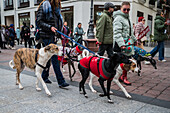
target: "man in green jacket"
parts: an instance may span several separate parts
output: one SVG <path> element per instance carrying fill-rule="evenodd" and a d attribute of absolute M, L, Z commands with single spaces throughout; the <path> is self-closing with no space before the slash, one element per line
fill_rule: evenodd
<path fill-rule="evenodd" d="M 98 40 L 99 46 L 100 44 L 98 54 L 101 56 L 103 56 L 105 51 L 107 51 L 108 57 L 111 57 L 113 54 L 113 20 L 112 16 L 114 9 L 114 5 L 111 3 L 106 3 L 105 2 L 104 7 L 105 11 L 104 9 L 102 16 L 100 18 L 97 23 L 96 30 L 96 37 Z"/>
<path fill-rule="evenodd" d="M 159 53 L 159 59 L 158 61 L 166 62 L 166 60 L 164 58 L 164 40 L 168 39 L 167 38 L 167 32 L 166 27 L 167 29 L 167 23 L 165 17 L 164 19 L 164 14 L 162 11 L 161 13 L 157 13 L 157 17 L 156 15 L 154 26 L 155 24 L 154 29 L 154 40 L 157 41 L 158 45 L 149 53 L 154 57 L 157 53 L 158 51 Z"/>
<path fill-rule="evenodd" d="M 129 2 L 123 2 L 121 6 L 121 10 L 117 11 L 113 13 L 114 21 L 114 25 L 113 23 L 114 29 L 114 44 L 113 42 L 114 47 L 114 51 L 117 52 L 122 52 L 126 55 L 129 56 L 130 59 L 133 54 L 134 56 L 134 47 L 131 45 L 137 40 L 133 33 L 133 28 L 129 18 L 130 4 Z M 123 73 L 119 80 L 123 82 L 123 83 L 127 85 L 131 85 L 131 84 L 127 79 L 127 71 L 123 71 L 125 72 Z M 127 44 L 129 44 L 130 42 L 130 46 L 127 46 Z"/>

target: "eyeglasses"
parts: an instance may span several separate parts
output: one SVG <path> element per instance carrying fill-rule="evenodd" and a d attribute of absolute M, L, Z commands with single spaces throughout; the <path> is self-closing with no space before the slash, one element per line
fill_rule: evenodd
<path fill-rule="evenodd" d="M 130 9 L 128 7 L 127 9 L 125 8 L 124 7 L 123 11 L 128 11 L 129 13 Z"/>

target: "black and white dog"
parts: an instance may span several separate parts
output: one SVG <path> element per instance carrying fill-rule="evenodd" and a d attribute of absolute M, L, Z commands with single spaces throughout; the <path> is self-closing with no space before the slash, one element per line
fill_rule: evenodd
<path fill-rule="evenodd" d="M 82 76 L 82 79 L 79 85 L 79 91 L 84 94 L 85 97 L 88 97 L 85 90 L 84 85 L 86 81 L 89 76 L 89 72 L 91 71 L 94 75 L 98 76 L 99 78 L 98 80 L 101 86 L 104 93 L 99 95 L 100 96 L 102 97 L 107 96 L 109 104 L 110 103 L 112 103 L 112 101 L 110 97 L 110 90 L 111 82 L 116 73 L 116 69 L 120 63 L 123 63 L 130 64 L 131 62 L 126 55 L 125 55 L 121 53 L 114 53 L 114 55 L 110 57 L 112 58 L 107 59 L 96 57 L 91 57 L 93 56 L 86 57 L 80 60 L 78 67 Z M 107 79 L 107 93 L 104 86 L 104 81 L 106 81 Z M 83 92 L 82 91 L 83 89 Z"/>

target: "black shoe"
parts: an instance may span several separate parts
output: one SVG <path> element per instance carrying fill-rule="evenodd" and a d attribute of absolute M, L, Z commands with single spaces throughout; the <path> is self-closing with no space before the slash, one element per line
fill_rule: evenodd
<path fill-rule="evenodd" d="M 45 79 L 44 82 L 50 84 L 52 83 L 49 79 Z"/>
<path fill-rule="evenodd" d="M 61 88 L 69 86 L 69 84 L 65 82 L 60 85 L 58 86 Z"/>

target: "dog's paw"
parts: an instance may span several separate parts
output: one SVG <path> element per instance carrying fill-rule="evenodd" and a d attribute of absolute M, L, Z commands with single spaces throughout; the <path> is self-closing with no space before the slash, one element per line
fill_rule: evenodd
<path fill-rule="evenodd" d="M 37 91 L 41 91 L 41 88 L 36 88 Z"/>
<path fill-rule="evenodd" d="M 49 96 L 51 96 L 51 93 L 48 91 L 46 91 L 46 94 Z"/>
<path fill-rule="evenodd" d="M 98 95 L 101 97 L 103 97 L 107 95 L 102 93 Z"/>
<path fill-rule="evenodd" d="M 125 96 L 128 98 L 131 99 L 132 98 L 129 94 Z"/>
<path fill-rule="evenodd" d="M 83 95 L 87 98 L 88 98 L 88 95 L 87 94 Z"/>
<path fill-rule="evenodd" d="M 97 91 L 96 90 L 92 90 L 93 93 L 97 93 Z"/>
<path fill-rule="evenodd" d="M 108 103 L 113 103 L 111 104 L 115 103 L 110 99 L 108 99 Z"/>
<path fill-rule="evenodd" d="M 19 89 L 22 90 L 25 88 L 19 85 Z"/>

